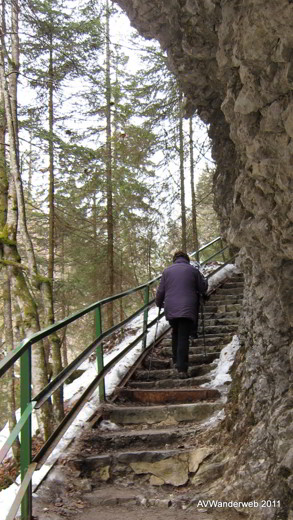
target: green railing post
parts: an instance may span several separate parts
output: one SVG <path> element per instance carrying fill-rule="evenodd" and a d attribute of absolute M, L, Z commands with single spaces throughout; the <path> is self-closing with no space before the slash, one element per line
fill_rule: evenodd
<path fill-rule="evenodd" d="M 148 318 L 148 308 L 144 311 L 143 326 L 143 332 L 146 332 L 147 330 Z M 144 303 L 146 306 L 149 302 L 149 285 L 147 285 L 144 290 Z M 147 336 L 145 335 L 142 341 L 142 344 L 143 348 L 146 348 L 147 342 Z"/>
<path fill-rule="evenodd" d="M 23 414 L 31 400 L 31 345 L 26 352 L 20 357 L 20 398 L 21 414 Z M 20 462 L 21 482 L 23 482 L 24 478 L 32 459 L 32 442 L 31 435 L 32 431 L 31 426 L 31 415 L 30 415 L 22 428 L 21 435 Z M 23 499 L 21 503 L 21 520 L 31 520 L 32 516 L 32 483 L 30 482 Z"/>
<path fill-rule="evenodd" d="M 102 333 L 102 324 L 101 305 L 98 305 L 98 306 L 95 311 L 95 321 L 96 337 L 98 338 Z M 104 367 L 103 344 L 102 342 L 97 348 L 96 351 L 97 368 L 98 374 L 101 372 Z M 105 400 L 105 384 L 104 379 L 100 382 L 99 387 L 99 392 L 100 400 L 101 402 Z"/>

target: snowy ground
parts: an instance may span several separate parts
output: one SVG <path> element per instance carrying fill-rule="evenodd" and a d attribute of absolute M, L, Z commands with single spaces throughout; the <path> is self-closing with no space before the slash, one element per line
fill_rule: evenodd
<path fill-rule="evenodd" d="M 217 366 L 214 370 L 208 374 L 213 378 L 211 383 L 206 383 L 200 386 L 208 388 L 216 388 L 220 390 L 226 397 L 226 392 L 227 386 L 232 380 L 229 371 L 234 361 L 236 353 L 240 347 L 239 339 L 237 335 L 234 335 L 231 342 L 222 349 L 220 355 Z"/>
<path fill-rule="evenodd" d="M 33 490 L 37 487 L 56 461 L 73 439 L 77 437 L 87 419 L 93 415 L 99 403 L 99 394 L 97 390 L 75 420 L 41 469 L 33 473 Z M 222 390 L 225 384 L 232 379 L 228 373 L 240 344 L 236 335 L 232 342 L 223 349 L 217 367 L 214 371 L 214 378 L 213 388 L 218 388 Z M 105 378 L 105 384 L 106 396 L 111 395 L 120 381 L 142 352 L 142 345 L 139 344 L 111 369 Z M 76 401 L 96 375 L 96 362 L 86 362 L 80 367 L 86 371 L 69 385 L 64 385 L 64 399 L 68 403 Z M 134 339 L 141 334 L 143 317 L 141 316 L 131 322 L 131 329 L 136 331 L 136 334 L 126 335 L 125 339 L 104 356 L 104 362 L 105 366 Z M 0 510 L 6 516 L 19 488 L 20 482 L 19 476 L 15 483 L 8 488 L 0 492 Z M 237 270 L 233 264 L 226 266 L 219 272 L 209 278 L 209 292 L 226 279 L 233 275 Z M 157 336 L 161 334 L 170 326 L 163 317 L 158 325 Z M 8 424 L 0 433 L 0 444 L 4 443 L 9 435 Z M 154 340 L 156 326 L 153 326 L 147 337 L 147 346 L 151 345 Z M 159 312 L 155 307 L 149 310 L 149 321 L 153 320 Z M 33 433 L 38 429 L 36 418 L 33 413 L 32 422 Z M 202 272 L 207 275 L 207 268 Z M 18 410 L 17 415 L 19 420 L 20 414 Z M 220 411 L 218 419 L 222 418 Z"/>

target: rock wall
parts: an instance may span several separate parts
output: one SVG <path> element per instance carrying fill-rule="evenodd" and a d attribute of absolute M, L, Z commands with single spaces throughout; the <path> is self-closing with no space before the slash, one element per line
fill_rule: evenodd
<path fill-rule="evenodd" d="M 230 244 L 240 249 L 240 261 L 245 277 L 245 310 L 241 331 L 242 346 L 234 370 L 233 384 L 227 409 L 226 430 L 221 437 L 227 444 L 225 453 L 230 461 L 222 486 L 222 495 L 229 499 L 268 499 L 281 501 L 281 507 L 254 511 L 252 518 L 293 518 L 293 510 L 289 513 L 293 492 L 293 404 L 292 381 L 293 357 L 293 66 L 293 1 L 287 0 L 115 0 L 127 13 L 133 25 L 144 37 L 157 39 L 168 54 L 170 67 L 178 77 L 186 98 L 186 114 L 197 113 L 208 125 L 217 167 L 214 181 L 217 211 L 221 219 L 222 229 Z"/>

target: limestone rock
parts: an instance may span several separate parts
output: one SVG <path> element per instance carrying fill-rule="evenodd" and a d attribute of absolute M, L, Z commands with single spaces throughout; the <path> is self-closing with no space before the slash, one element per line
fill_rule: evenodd
<path fill-rule="evenodd" d="M 193 473 L 197 472 L 198 469 L 203 460 L 207 458 L 213 451 L 213 449 L 208 447 L 203 447 L 192 451 L 189 455 L 189 472 Z"/>
<path fill-rule="evenodd" d="M 158 423 L 158 427 L 171 426 L 175 426 L 179 423 L 178 422 L 172 415 L 165 420 Z"/>
<path fill-rule="evenodd" d="M 108 481 L 110 478 L 110 466 L 104 466 L 100 468 L 99 475 L 101 480 L 104 481 Z"/>
<path fill-rule="evenodd" d="M 176 486 L 180 486 L 185 484 L 188 480 L 188 464 L 186 460 L 181 460 L 177 457 L 171 457 L 171 458 L 160 460 L 160 461 L 151 463 L 142 461 L 143 462 L 139 462 L 131 463 L 130 466 L 136 474 L 140 474 L 149 473 L 153 475 L 163 481 L 164 483 L 169 484 Z"/>
<path fill-rule="evenodd" d="M 212 464 L 202 464 L 196 474 L 192 477 L 191 478 L 191 483 L 194 485 L 199 485 L 206 484 L 221 477 L 222 476 L 224 471 L 224 467 L 225 467 L 223 463 L 214 463 Z"/>
<path fill-rule="evenodd" d="M 282 121 L 283 119 L 285 129 L 288 135 L 292 138 L 293 136 L 293 103 L 292 101 L 284 112 L 282 116 Z"/>
<path fill-rule="evenodd" d="M 151 485 L 156 486 L 160 486 L 165 484 L 165 481 L 162 479 L 153 475 L 151 475 L 150 480 L 151 481 L 149 481 Z"/>
<path fill-rule="evenodd" d="M 75 479 L 74 484 L 75 487 L 84 492 L 90 492 L 92 489 L 92 484 L 90 480 L 86 479 Z"/>
<path fill-rule="evenodd" d="M 284 458 L 281 463 L 281 467 L 286 469 L 290 472 L 292 473 L 293 471 L 293 447 L 289 449 L 289 450 Z"/>
<path fill-rule="evenodd" d="M 261 105 L 260 101 L 258 99 L 253 91 L 248 88 L 243 87 L 238 96 L 235 102 L 234 109 L 234 113 L 239 113 L 244 115 L 248 114 L 252 112 L 257 112 Z"/>
<path fill-rule="evenodd" d="M 290 348 L 289 356 L 291 369 L 292 373 L 293 371 L 293 343 L 292 341 Z"/>

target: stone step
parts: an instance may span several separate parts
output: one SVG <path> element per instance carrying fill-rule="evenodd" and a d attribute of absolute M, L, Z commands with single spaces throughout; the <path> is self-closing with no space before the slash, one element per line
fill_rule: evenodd
<path fill-rule="evenodd" d="M 189 349 L 189 356 L 192 355 L 198 354 L 202 356 L 208 355 L 210 354 L 214 354 L 221 351 L 221 349 L 225 347 L 227 343 L 225 343 L 213 346 L 208 346 L 204 347 L 204 345 L 192 346 L 192 343 Z M 164 357 L 168 357 L 170 361 L 172 357 L 172 351 L 171 346 L 168 350 L 166 346 L 163 353 Z M 230 340 L 227 344 L 230 342 L 233 336 L 231 334 L 231 338 Z"/>
<path fill-rule="evenodd" d="M 244 277 L 243 273 L 233 273 L 231 277 L 228 278 L 228 280 L 240 280 L 244 281 Z"/>
<path fill-rule="evenodd" d="M 211 363 L 220 357 L 220 350 L 213 352 L 208 352 L 205 354 L 204 352 L 196 354 L 189 354 L 189 361 L 190 365 L 199 364 L 209 364 Z M 190 347 L 189 352 L 191 352 L 191 348 Z"/>
<path fill-rule="evenodd" d="M 113 406 L 105 405 L 104 407 L 103 414 L 105 418 L 117 424 L 140 424 L 144 423 L 149 425 L 172 419 L 178 422 L 184 422 L 195 421 L 199 422 L 204 420 L 211 416 L 216 411 L 222 409 L 223 405 L 219 400 L 215 402 L 209 402 L 201 403 L 149 406 Z"/>
<path fill-rule="evenodd" d="M 232 281 L 228 281 L 223 284 L 222 287 L 229 288 L 243 288 L 244 286 L 244 282 L 239 280 L 230 280 Z M 219 289 L 221 287 L 220 285 Z"/>
<path fill-rule="evenodd" d="M 134 449 L 145 449 L 146 445 L 149 448 L 164 448 L 168 445 L 172 445 L 179 442 L 181 443 L 190 433 L 179 427 L 172 425 L 172 426 L 161 428 L 150 428 L 139 430 L 132 429 L 130 430 L 118 430 L 107 432 L 103 432 L 97 429 L 95 431 L 91 431 L 91 435 L 82 441 L 81 451 L 86 457 L 88 452 L 97 454 L 104 452 L 120 450 Z"/>
<path fill-rule="evenodd" d="M 151 364 L 151 369 L 165 369 L 172 368 L 172 361 L 171 356 L 168 360 L 166 357 L 155 357 L 155 354 L 150 361 L 150 356 L 149 356 L 143 360 L 142 366 L 148 370 Z M 189 356 L 189 365 L 206 364 L 211 363 L 220 356 L 220 351 L 209 353 L 205 356 L 204 353 L 200 354 L 193 354 Z"/>
<path fill-rule="evenodd" d="M 223 344 L 227 344 L 230 340 L 232 334 L 225 333 L 213 334 L 209 334 L 205 330 L 205 344 L 208 346 L 214 346 Z M 171 345 L 171 337 L 169 337 L 160 342 L 158 347 L 158 351 L 163 355 L 169 355 L 169 351 L 164 350 L 167 348 L 169 349 Z M 202 346 L 204 343 L 204 338 L 200 337 L 196 339 L 192 339 L 192 347 L 198 346 Z"/>
<path fill-rule="evenodd" d="M 243 298 L 243 294 L 233 294 L 225 293 L 219 294 L 220 290 L 219 288 L 217 291 L 213 293 L 208 297 L 207 302 L 208 303 L 216 301 L 226 303 L 224 302 L 233 303 L 231 304 L 236 303 L 242 302 Z"/>
<path fill-rule="evenodd" d="M 78 471 L 82 479 L 91 479 L 91 482 L 97 487 L 107 481 L 123 482 L 123 478 L 127 478 L 128 484 L 138 483 L 141 480 L 145 487 L 147 482 L 152 485 L 160 485 L 167 484 L 178 487 L 187 483 L 190 478 L 191 481 L 195 473 L 199 474 L 198 469 L 200 464 L 214 452 L 213 448 L 196 448 L 185 448 L 158 450 L 141 450 L 125 451 L 102 455 L 97 455 L 89 457 L 76 458 L 70 461 L 70 466 L 74 469 Z M 214 471 L 214 478 L 219 478 L 219 471 Z M 214 470 L 216 470 L 216 464 L 214 464 Z"/>
<path fill-rule="evenodd" d="M 205 334 L 207 335 L 211 334 L 228 333 L 236 333 L 238 329 L 238 324 L 232 324 L 230 325 L 215 325 L 213 326 L 205 325 Z"/>
<path fill-rule="evenodd" d="M 237 308 L 232 311 L 227 312 L 229 311 L 220 312 L 216 306 L 212 306 L 209 308 L 205 309 L 203 314 L 204 318 L 204 319 L 208 319 L 209 317 L 213 318 L 215 317 L 220 319 L 223 318 L 229 319 L 230 318 L 235 318 L 239 319 L 241 312 L 240 307 L 239 310 Z M 199 320 L 201 323 L 201 315 L 200 313 Z"/>
<path fill-rule="evenodd" d="M 242 306 L 240 303 L 231 304 L 227 304 L 227 305 L 222 302 L 216 303 L 218 302 L 210 302 L 212 303 L 207 302 L 204 307 L 204 315 L 205 313 L 214 312 L 218 312 L 230 314 L 232 312 L 241 312 Z"/>
<path fill-rule="evenodd" d="M 227 341 L 219 344 L 213 345 L 207 345 L 204 348 L 204 344 L 196 344 L 192 343 L 197 340 L 192 340 L 192 342 L 190 342 L 189 352 L 189 356 L 198 355 L 204 356 L 206 351 L 207 356 L 210 355 L 217 353 L 225 346 L 230 342 L 233 336 L 232 334 L 228 337 Z M 171 363 L 172 355 L 172 350 L 171 346 L 168 347 L 163 347 L 165 348 L 160 351 L 160 356 L 168 358 Z"/>
<path fill-rule="evenodd" d="M 241 312 L 236 310 L 233 312 L 228 312 L 230 313 L 224 312 L 206 313 L 205 318 L 206 319 L 237 319 L 237 323 L 239 323 L 239 318 L 241 314 Z"/>
<path fill-rule="evenodd" d="M 219 332 L 211 334 L 207 334 L 207 332 L 205 332 L 205 344 L 208 345 L 215 345 L 215 343 L 220 343 L 218 344 L 224 343 L 230 338 L 231 334 L 227 333 L 223 333 Z M 198 338 L 193 340 L 194 343 L 199 346 L 203 344 L 204 343 L 204 339 L 202 335 L 201 336 L 200 334 Z"/>
<path fill-rule="evenodd" d="M 89 505 L 91 509 L 86 509 L 86 517 L 82 516 L 81 520 L 89 519 L 107 518 L 123 520 L 129 520 L 132 513 L 136 511 L 136 518 L 155 519 L 169 518 L 176 519 L 183 518 L 180 510 L 192 508 L 193 512 L 197 509 L 194 494 L 185 492 L 184 494 L 170 494 L 169 486 L 164 486 L 165 482 L 164 479 L 157 479 L 150 476 L 149 481 L 152 485 L 145 486 L 137 485 L 136 481 L 132 482 L 129 488 L 125 487 L 125 483 L 111 483 L 109 477 L 109 481 L 101 482 L 98 487 L 86 494 L 86 501 Z M 217 510 L 216 520 L 227 520 L 227 516 L 223 515 L 222 511 Z M 55 515 L 49 520 L 64 520 L 64 515 L 56 517 Z M 196 520 L 204 520 L 206 515 L 199 517 L 196 513 Z M 169 516 L 174 509 L 177 510 L 174 516 Z M 241 520 L 241 517 L 237 515 L 234 519 Z M 190 514 L 186 517 L 183 512 L 184 518 L 189 518 Z M 146 474 L 141 477 L 146 480 Z M 162 485 L 158 488 L 158 482 Z M 210 520 L 214 520 L 214 515 Z"/>
<path fill-rule="evenodd" d="M 229 295 L 234 296 L 243 295 L 243 287 L 233 287 L 225 285 L 223 287 L 219 287 L 216 292 L 219 297 L 219 298 L 223 295 Z"/>
<path fill-rule="evenodd" d="M 235 316 L 236 317 L 220 317 L 217 315 L 213 316 L 215 317 L 205 317 L 204 322 L 206 327 L 210 326 L 221 325 L 236 325 L 238 326 L 239 321 L 239 317 Z M 201 325 L 201 320 L 200 323 Z"/>
<path fill-rule="evenodd" d="M 178 379 L 178 371 L 175 369 L 163 369 L 161 370 L 157 369 L 145 370 L 139 369 L 135 371 L 132 377 L 132 381 L 149 381 L 165 379 L 167 378 L 171 380 Z M 216 364 L 210 363 L 212 364 L 206 364 L 194 366 L 189 367 L 189 372 L 192 377 L 196 377 L 207 374 L 211 370 L 215 368 Z"/>
<path fill-rule="evenodd" d="M 223 294 L 220 298 L 218 294 L 219 293 L 216 293 L 211 295 L 207 301 L 208 304 L 217 305 L 225 305 L 230 304 L 228 305 L 240 304 L 242 303 L 243 297 L 242 295 L 235 295 Z"/>
<path fill-rule="evenodd" d="M 119 402 L 122 398 L 123 401 L 127 400 L 131 402 L 138 402 L 146 404 L 157 404 L 192 403 L 200 401 L 205 401 L 219 399 L 220 395 L 219 391 L 212 389 L 199 388 L 185 389 L 187 388 L 177 389 L 172 388 L 166 389 L 149 389 L 121 388 L 119 392 Z"/>
<path fill-rule="evenodd" d="M 210 382 L 210 378 L 208 374 L 197 377 L 191 377 L 187 379 L 171 379 L 172 388 L 190 388 L 199 386 L 206 383 Z M 167 379 L 144 381 L 128 381 L 128 387 L 132 388 L 145 389 L 150 389 L 159 388 L 161 389 L 166 388 L 170 388 L 170 378 L 165 378 Z"/>

